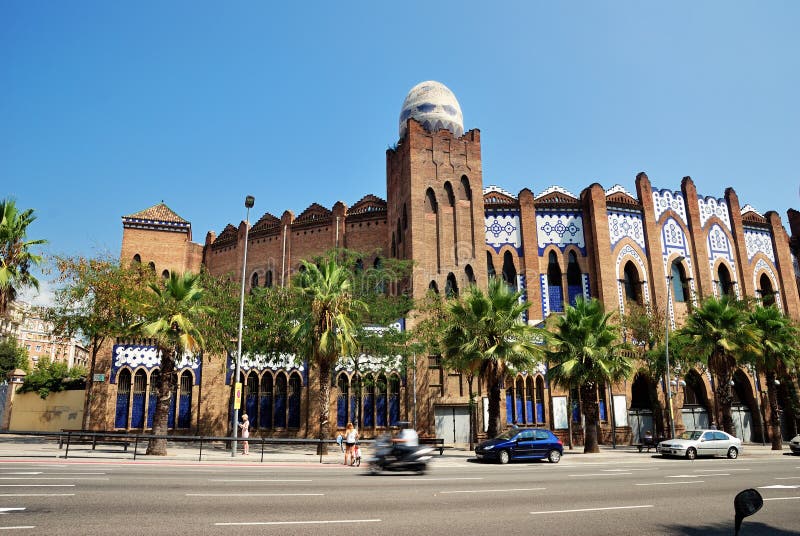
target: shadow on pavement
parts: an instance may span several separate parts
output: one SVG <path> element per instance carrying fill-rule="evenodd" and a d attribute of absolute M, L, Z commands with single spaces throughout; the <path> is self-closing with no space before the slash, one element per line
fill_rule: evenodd
<path fill-rule="evenodd" d="M 663 525 L 657 528 L 655 532 L 662 534 L 692 536 L 730 536 L 734 531 L 734 522 L 733 520 L 728 524 L 713 524 L 689 526 L 687 525 Z M 766 536 L 797 536 L 798 532 L 779 529 L 759 522 L 754 522 L 745 520 L 742 525 L 740 532 L 741 536 L 763 535 Z"/>

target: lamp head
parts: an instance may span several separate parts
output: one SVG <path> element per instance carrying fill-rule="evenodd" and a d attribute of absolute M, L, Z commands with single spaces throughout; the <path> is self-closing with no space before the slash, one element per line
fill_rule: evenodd
<path fill-rule="evenodd" d="M 254 196 L 248 195 L 245 200 L 245 207 L 249 209 L 249 208 L 253 208 L 255 199 Z"/>

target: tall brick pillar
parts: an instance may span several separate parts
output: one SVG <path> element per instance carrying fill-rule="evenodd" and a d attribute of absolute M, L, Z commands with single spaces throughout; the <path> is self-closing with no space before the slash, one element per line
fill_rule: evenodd
<path fill-rule="evenodd" d="M 618 301 L 617 284 L 618 276 L 616 272 L 614 259 L 611 258 L 611 248 L 606 198 L 604 189 L 598 183 L 594 183 L 580 194 L 583 207 L 584 229 L 590 268 L 590 287 L 608 312 L 618 310 L 619 305 Z"/>
<path fill-rule="evenodd" d="M 540 260 L 538 254 L 538 239 L 536 223 L 535 196 L 528 188 L 521 190 L 518 197 L 520 212 L 521 235 L 523 254 L 520 258 L 522 265 L 522 272 L 525 276 L 527 288 L 527 300 L 530 305 L 528 312 L 528 319 L 537 319 L 541 317 L 541 292 L 539 283 L 540 271 Z"/>
<path fill-rule="evenodd" d="M 781 294 L 786 313 L 794 320 L 800 320 L 800 301 L 789 245 L 789 239 L 778 214 L 774 211 L 770 211 L 764 214 L 770 225 L 777 269 Z"/>
<path fill-rule="evenodd" d="M 736 274 L 739 290 L 741 296 L 756 296 L 756 290 L 751 279 L 745 276 L 746 273 L 750 273 L 750 264 L 747 253 L 746 247 L 741 209 L 737 195 L 734 189 L 729 187 L 725 191 L 725 198 L 728 205 L 737 260 L 736 266 L 737 270 Z"/>
<path fill-rule="evenodd" d="M 646 275 L 653 299 L 654 305 L 663 307 L 664 311 L 667 311 L 667 276 L 662 255 L 662 250 L 660 226 L 656 220 L 653 200 L 652 187 L 648 177 L 643 171 L 636 175 L 637 194 L 642 207 L 643 224 L 647 249 L 647 267 L 650 273 Z"/>
<path fill-rule="evenodd" d="M 681 188 L 685 201 L 685 205 L 688 221 L 694 272 L 693 276 L 696 282 L 699 302 L 705 297 L 714 295 L 710 271 L 706 267 L 709 256 L 705 229 L 701 226 L 699 210 L 699 204 L 697 190 L 691 177 L 687 176 L 682 179 Z"/>

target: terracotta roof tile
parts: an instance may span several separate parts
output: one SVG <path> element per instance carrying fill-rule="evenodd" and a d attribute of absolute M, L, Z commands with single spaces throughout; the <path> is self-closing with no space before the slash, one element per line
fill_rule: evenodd
<path fill-rule="evenodd" d="M 162 202 L 139 212 L 122 217 L 128 219 L 140 219 L 164 222 L 185 223 L 190 223 L 178 215 L 165 204 Z"/>

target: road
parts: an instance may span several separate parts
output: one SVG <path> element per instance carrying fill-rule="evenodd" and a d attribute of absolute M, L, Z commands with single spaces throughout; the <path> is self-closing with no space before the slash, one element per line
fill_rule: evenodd
<path fill-rule="evenodd" d="M 649 534 L 730 535 L 733 527 L 733 496 L 744 488 L 757 487 L 765 500 L 763 509 L 744 522 L 742 535 L 761 534 L 768 535 L 800 534 L 800 457 L 777 454 L 772 457 L 686 461 L 642 455 L 620 460 L 589 462 L 587 456 L 568 456 L 556 465 L 543 462 L 509 464 L 505 466 L 474 463 L 464 458 L 442 458 L 433 463 L 425 476 L 398 473 L 369 476 L 364 469 L 331 464 L 260 464 L 246 465 L 162 463 L 151 464 L 62 460 L 0 462 L 0 529 L 3 533 L 77 535 L 194 535 L 409 534 L 418 535 L 485 534 L 602 535 Z"/>

